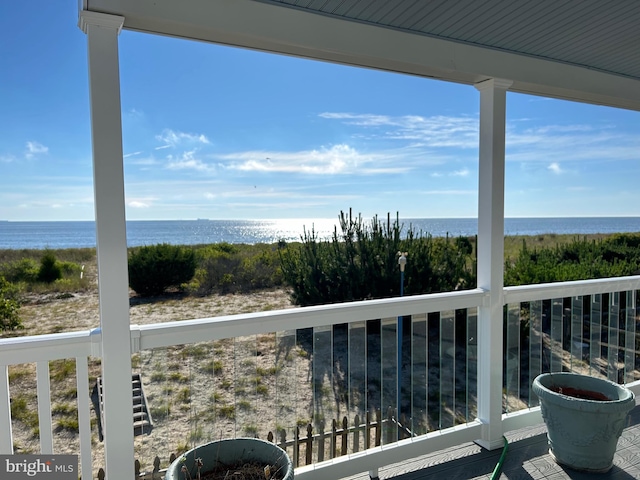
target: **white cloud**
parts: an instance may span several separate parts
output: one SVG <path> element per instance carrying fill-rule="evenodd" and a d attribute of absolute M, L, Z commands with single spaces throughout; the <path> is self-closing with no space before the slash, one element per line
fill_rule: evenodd
<path fill-rule="evenodd" d="M 48 153 L 49 148 L 37 142 L 28 141 L 26 147 L 27 145 L 27 150 L 24 156 L 28 159 L 33 159 L 36 155 L 41 154 Z"/>
<path fill-rule="evenodd" d="M 128 158 L 134 156 L 140 155 L 142 153 L 141 151 L 137 151 L 132 153 L 126 154 L 123 155 L 123 158 Z"/>
<path fill-rule="evenodd" d="M 540 124 L 539 120 L 530 118 L 508 119 L 506 142 L 508 160 L 514 162 L 540 162 L 561 164 L 566 161 L 589 160 L 607 161 L 630 160 L 640 160 L 640 140 L 637 135 L 622 131 L 609 124 L 599 126 L 579 123 L 563 124 L 556 123 Z M 457 148 L 456 159 L 460 161 L 463 150 L 477 149 L 479 140 L 479 122 L 477 117 L 464 115 L 456 116 L 435 115 L 430 117 L 415 115 L 395 116 L 341 112 L 325 112 L 318 115 L 329 121 L 337 121 L 357 128 L 350 132 L 354 138 L 362 138 L 368 140 L 388 140 L 402 142 L 404 150 L 414 149 L 413 157 L 422 167 L 426 158 L 432 165 L 439 157 L 438 152 L 447 152 Z"/>
<path fill-rule="evenodd" d="M 139 209 L 148 208 L 152 205 L 150 203 L 139 201 L 134 201 L 136 200 L 127 203 L 128 207 Z"/>
<path fill-rule="evenodd" d="M 443 148 L 453 147 L 458 148 L 477 148 L 478 142 L 479 126 L 477 117 L 465 116 L 456 117 L 439 115 L 430 117 L 415 115 L 396 116 L 398 117 L 370 114 L 358 114 L 334 112 L 325 112 L 318 115 L 322 118 L 341 121 L 348 125 L 360 126 L 371 129 L 377 129 L 374 137 L 398 140 L 408 140 L 420 142 L 421 146 Z"/>
<path fill-rule="evenodd" d="M 362 126 L 371 126 L 392 125 L 397 124 L 391 117 L 383 115 L 367 114 L 356 114 L 332 112 L 325 112 L 318 115 L 322 118 L 341 120 L 345 120 L 345 123 Z"/>
<path fill-rule="evenodd" d="M 10 163 L 16 160 L 16 157 L 12 155 L 0 155 L 0 162 L 5 163 Z"/>
<path fill-rule="evenodd" d="M 170 129 L 166 129 L 155 138 L 165 144 L 162 146 L 155 149 L 173 147 L 182 144 L 210 144 L 210 142 L 204 134 L 195 134 L 175 131 Z"/>
<path fill-rule="evenodd" d="M 341 144 L 326 148 L 294 152 L 277 152 L 257 151 L 241 152 L 221 156 L 220 159 L 231 161 L 226 168 L 244 171 L 295 173 L 318 175 L 395 173 L 409 171 L 410 167 L 398 163 L 398 159 L 395 154 L 375 153 L 361 153 L 349 145 Z"/>
<path fill-rule="evenodd" d="M 459 195 L 464 196 L 469 195 L 473 195 L 477 194 L 477 190 L 430 190 L 426 191 L 419 192 L 427 195 Z"/>
<path fill-rule="evenodd" d="M 139 158 L 128 161 L 128 163 L 135 165 L 142 166 L 150 166 L 159 164 L 158 160 L 153 157 L 145 157 L 143 158 Z"/>
<path fill-rule="evenodd" d="M 197 152 L 194 150 L 183 152 L 181 156 L 177 157 L 170 155 L 167 157 L 168 161 L 167 168 L 171 170 L 194 170 L 202 172 L 210 172 L 215 171 L 215 167 L 205 163 L 200 159 L 195 156 Z"/>
<path fill-rule="evenodd" d="M 556 174 L 560 174 L 564 172 L 563 171 L 560 166 L 557 162 L 554 162 L 547 166 L 547 169 Z"/>
<path fill-rule="evenodd" d="M 441 171 L 431 172 L 429 175 L 434 178 L 442 178 L 446 176 L 455 177 L 468 177 L 471 173 L 469 169 L 467 168 L 461 168 L 463 169 L 446 172 L 439 172 Z"/>
<path fill-rule="evenodd" d="M 134 108 L 131 108 L 125 113 L 129 116 L 135 118 L 139 118 L 144 116 L 144 113 L 141 111 Z"/>
<path fill-rule="evenodd" d="M 510 121 L 506 135 L 507 161 L 518 162 L 541 162 L 562 165 L 563 162 L 593 160 L 600 162 L 607 161 L 640 160 L 640 140 L 634 132 L 630 133 L 615 128 L 610 125 L 600 126 L 577 124 L 561 125 L 555 124 L 543 125 L 517 130 Z"/>
<path fill-rule="evenodd" d="M 545 135 L 549 133 L 584 132 L 593 131 L 594 127 L 590 125 L 573 124 L 575 125 L 547 125 L 539 126 L 527 129 L 523 132 L 526 134 Z"/>

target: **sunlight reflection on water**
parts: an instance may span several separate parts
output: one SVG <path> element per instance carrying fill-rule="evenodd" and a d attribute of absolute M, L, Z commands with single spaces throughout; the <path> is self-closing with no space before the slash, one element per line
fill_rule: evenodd
<path fill-rule="evenodd" d="M 330 239 L 338 222 L 337 218 L 246 220 L 217 220 L 127 221 L 127 241 L 129 246 L 149 245 L 163 243 L 190 245 L 224 242 L 233 243 L 273 243 L 283 240 L 287 242 L 300 241 L 305 231 L 314 231 L 318 240 Z M 0 222 L 0 249 L 84 248 L 96 246 L 95 225 L 93 221 L 69 222 L 6 222 Z M 505 235 L 574 234 L 632 232 L 640 232 L 640 217 L 635 217 L 579 218 L 505 218 Z M 477 234 L 477 218 L 441 219 L 423 219 L 400 219 L 404 235 L 411 226 L 416 232 L 428 233 L 435 237 L 450 236 L 468 236 Z M 365 225 L 371 225 L 371 218 L 364 218 Z M 383 222 L 387 221 L 386 216 L 378 219 Z"/>

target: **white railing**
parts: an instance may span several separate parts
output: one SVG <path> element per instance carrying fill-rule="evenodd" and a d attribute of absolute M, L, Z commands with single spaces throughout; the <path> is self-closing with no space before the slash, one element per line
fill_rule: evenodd
<path fill-rule="evenodd" d="M 504 288 L 505 307 L 504 376 L 503 383 L 506 394 L 504 423 L 506 431 L 531 422 L 528 416 L 538 415 L 538 400 L 530 389 L 532 380 L 539 374 L 545 372 L 570 371 L 608 379 L 625 384 L 636 393 L 640 393 L 640 329 L 636 328 L 640 317 L 640 276 L 556 283 Z"/>
<path fill-rule="evenodd" d="M 220 438 L 222 432 L 237 436 L 258 435 L 264 438 L 269 430 L 278 438 L 283 430 L 291 439 L 297 426 L 311 424 L 315 431 L 330 427 L 332 420 L 363 418 L 369 412 L 382 410 L 386 419 L 388 409 L 396 422 L 385 423 L 380 445 L 362 452 L 352 448 L 347 456 L 297 468 L 296 478 L 335 478 L 376 468 L 414 456 L 425 449 L 438 449 L 478 438 L 480 425 L 476 418 L 476 357 L 463 358 L 457 372 L 473 370 L 474 384 L 456 404 L 455 385 L 455 311 L 475 311 L 486 299 L 486 292 L 475 290 L 311 307 L 245 315 L 183 321 L 133 327 L 136 350 L 140 348 L 140 363 L 146 371 L 147 394 L 153 404 L 167 390 L 189 391 L 189 400 L 183 408 L 189 410 L 189 416 L 174 413 L 178 405 L 166 405 L 163 417 L 172 417 L 173 422 L 190 423 L 190 433 L 197 432 L 196 443 Z M 398 415 L 398 351 L 397 330 L 399 316 L 417 333 L 405 336 L 406 349 L 404 356 L 401 415 Z M 438 354 L 427 357 L 429 314 L 437 314 L 435 321 Z M 429 395 L 441 393 L 443 408 L 428 422 Z M 220 362 L 219 367 L 234 372 L 227 377 L 217 377 L 212 366 L 207 376 L 204 360 Z M 425 386 L 429 360 L 438 372 L 436 383 L 429 391 Z M 269 345 L 262 350 L 289 352 L 288 358 L 266 358 L 260 347 L 261 343 Z M 188 345 L 194 358 L 177 357 L 171 346 Z M 216 400 L 230 390 L 232 395 L 216 410 Z M 470 351 L 467 340 L 474 341 L 476 334 L 461 339 L 464 351 Z M 477 313 L 465 318 L 475 332 Z M 169 365 L 170 374 L 162 375 L 160 365 Z M 401 427 L 411 438 L 402 441 Z M 378 339 L 369 342 L 372 328 Z M 318 446 L 314 445 L 314 458 L 318 458 Z M 202 428 L 203 417 L 211 424 Z M 149 451 L 157 450 L 150 439 Z M 234 351 L 231 358 L 223 349 Z M 282 391 L 287 392 L 284 399 L 278 394 Z"/>
<path fill-rule="evenodd" d="M 309 397 L 304 397 L 317 415 L 319 405 L 327 412 L 361 413 L 370 406 L 355 399 L 366 395 L 374 382 L 380 382 L 378 405 L 395 408 L 396 432 L 400 422 L 410 438 L 395 434 L 374 447 L 296 469 L 296 479 L 338 478 L 377 468 L 429 452 L 480 438 L 481 422 L 474 417 L 477 410 L 474 382 L 476 312 L 487 300 L 487 292 L 477 290 L 359 302 L 131 327 L 131 351 L 137 357 L 133 367 L 141 370 L 147 387 L 167 385 L 173 372 L 169 369 L 152 380 L 152 362 L 166 362 L 167 356 L 176 355 L 177 346 L 190 345 L 179 354 L 174 382 L 183 383 L 188 396 L 184 405 L 193 442 L 221 437 L 215 429 L 194 434 L 206 419 L 206 404 L 216 405 L 216 387 L 212 380 L 218 367 L 234 369 L 227 388 L 236 392 L 248 389 L 244 377 L 257 375 L 243 403 L 235 399 L 234 435 L 243 433 L 243 422 L 253 423 L 252 414 L 239 407 L 266 402 L 259 390 L 258 372 L 270 371 L 266 364 L 255 363 L 262 355 L 259 341 L 282 349 L 299 348 L 298 332 L 307 329 L 313 333 L 309 350 L 286 360 L 271 358 L 273 379 L 264 380 L 265 390 L 281 386 L 299 392 L 291 399 L 278 397 L 274 406 L 287 413 L 304 395 L 293 387 L 300 383 L 291 373 L 306 368 L 309 372 Z M 585 357 L 587 343 L 591 353 L 606 346 L 607 354 L 598 361 L 623 371 L 622 379 L 637 390 L 636 320 L 639 309 L 636 291 L 640 289 L 640 276 L 622 278 L 505 288 L 505 309 L 506 372 L 518 374 L 505 376 L 505 387 L 512 398 L 523 397 L 522 379 L 544 370 L 542 359 L 545 347 L 558 362 L 552 368 L 580 367 L 597 375 L 594 358 Z M 0 453 L 13 453 L 9 365 L 36 363 L 40 448 L 42 453 L 53 453 L 53 427 L 50 396 L 49 361 L 74 358 L 76 362 L 77 394 L 82 472 L 92 471 L 88 357 L 100 357 L 100 330 L 87 331 L 0 340 Z M 336 360 L 367 365 L 367 330 L 380 328 L 380 357 L 371 376 L 357 374 L 348 368 L 332 377 Z M 529 398 L 519 409 L 506 404 L 502 425 L 504 432 L 542 421 L 534 399 Z M 429 403 L 429 394 L 437 390 L 442 408 L 429 428 L 420 423 L 418 411 Z M 203 354 L 213 361 L 221 348 L 233 348 L 233 365 L 202 364 Z M 398 318 L 412 327 L 404 335 L 405 350 L 399 367 L 393 360 L 398 354 Z M 553 314 L 554 334 L 546 334 L 539 321 L 548 309 Z M 593 329 L 583 338 L 586 314 L 602 337 L 606 325 L 607 343 L 597 339 Z M 335 382 L 341 382 L 347 393 L 342 404 L 333 397 Z M 332 353 L 342 340 L 346 341 L 347 360 L 334 358 Z M 286 428 L 302 419 L 291 416 L 271 429 Z M 429 358 L 429 336 L 437 334 L 436 349 Z M 400 386 L 402 395 L 398 396 L 398 367 L 404 378 Z M 318 372 L 330 373 L 324 381 L 314 377 Z M 623 325 L 612 321 L 622 315 L 626 320 Z M 529 360 L 521 363 L 525 346 Z M 464 385 L 464 395 L 458 395 L 461 381 Z M 521 325 L 526 316 L 528 335 Z M 429 376 L 429 367 L 440 372 Z M 569 350 L 563 346 L 568 334 Z M 621 300 L 625 309 L 621 315 L 619 308 Z M 523 378 L 524 362 L 529 372 Z M 318 417 L 309 419 L 317 427 Z M 207 345 L 203 351 L 194 346 Z M 581 308 L 592 304 L 588 312 Z M 181 405 L 171 405 L 174 412 Z"/>
<path fill-rule="evenodd" d="M 49 362 L 56 360 L 74 358 L 76 371 L 78 428 L 80 437 L 80 467 L 82 472 L 92 472 L 89 374 L 88 359 L 95 352 L 100 340 L 98 331 L 85 331 L 35 336 L 18 337 L 0 340 L 0 452 L 4 454 L 14 454 L 11 412 L 11 399 L 9 387 L 9 366 L 36 362 L 37 404 L 39 425 L 40 453 L 44 454 L 55 453 L 54 449 Z"/>

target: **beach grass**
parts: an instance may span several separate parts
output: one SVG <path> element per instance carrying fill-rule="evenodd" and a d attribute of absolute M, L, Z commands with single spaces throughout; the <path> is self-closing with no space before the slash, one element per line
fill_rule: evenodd
<path fill-rule="evenodd" d="M 535 249 L 554 248 L 558 246 L 569 244 L 577 240 L 602 240 L 610 237 L 615 234 L 561 234 L 549 233 L 539 235 L 527 236 L 521 235 L 509 236 L 505 236 L 504 245 L 504 253 L 505 261 L 513 260 L 518 257 L 524 242 L 528 249 Z"/>

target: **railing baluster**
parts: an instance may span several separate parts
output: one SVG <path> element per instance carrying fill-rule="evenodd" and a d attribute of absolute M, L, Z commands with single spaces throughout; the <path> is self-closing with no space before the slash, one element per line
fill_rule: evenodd
<path fill-rule="evenodd" d="M 452 309 L 440 313 L 440 421 L 440 428 L 448 428 L 454 426 L 455 422 L 455 355 L 455 313 Z"/>
<path fill-rule="evenodd" d="M 477 356 L 478 350 L 477 342 L 478 336 L 477 326 L 478 320 L 478 308 L 469 308 L 467 311 L 467 340 L 466 344 L 467 348 L 466 355 L 467 360 L 466 379 L 467 390 L 466 393 L 466 417 L 468 423 L 477 417 L 478 379 L 478 360 Z"/>
<path fill-rule="evenodd" d="M 601 369 L 599 363 L 602 355 L 601 350 L 602 336 L 602 317 L 601 294 L 595 294 L 591 296 L 590 321 L 590 375 L 594 376 L 601 377 Z"/>
<path fill-rule="evenodd" d="M 40 444 L 41 454 L 53 454 L 53 445 L 52 422 L 50 392 L 50 386 L 49 365 L 48 361 L 37 362 L 36 373 L 37 371 L 37 396 L 38 408 L 39 430 Z"/>
<path fill-rule="evenodd" d="M 636 320 L 640 318 L 640 290 L 634 290 L 634 298 L 635 300 L 633 308 L 634 308 L 634 325 Z M 636 327 L 633 343 L 634 341 L 634 352 L 640 345 L 640 330 Z M 634 370 L 640 370 L 640 355 L 635 355 Z"/>
<path fill-rule="evenodd" d="M 563 372 L 563 340 L 563 300 L 560 298 L 551 299 L 551 372 Z"/>
<path fill-rule="evenodd" d="M 360 449 L 360 428 L 361 428 L 359 415 L 356 414 L 355 418 L 354 419 L 354 430 L 352 453 L 357 453 Z"/>
<path fill-rule="evenodd" d="M 397 412 L 399 408 L 397 391 L 398 385 L 398 364 L 397 360 L 398 344 L 398 322 L 397 317 L 393 318 L 385 318 L 381 320 L 381 331 L 380 335 L 381 349 L 381 391 L 382 407 L 393 416 L 393 412 Z M 396 442 L 398 438 L 397 424 L 388 420 L 384 425 L 383 442 L 386 444 Z M 390 419 L 389 414 L 386 419 Z"/>
<path fill-rule="evenodd" d="M 284 429 L 291 429 L 295 427 L 297 420 L 296 414 L 298 407 L 297 397 L 296 350 L 296 332 L 293 328 L 289 330 L 276 332 L 275 359 L 275 380 L 276 412 L 277 423 Z"/>
<path fill-rule="evenodd" d="M 534 379 L 543 372 L 542 361 L 542 300 L 530 302 L 530 308 L 529 312 L 530 316 L 529 341 L 529 378 L 527 384 L 529 391 L 529 399 L 528 403 L 530 407 L 537 406 L 539 402 L 538 398 L 530 387 Z"/>
<path fill-rule="evenodd" d="M 77 386 L 77 397 L 78 419 L 80 439 L 80 449 L 81 471 L 86 478 L 86 472 L 92 472 L 91 426 L 90 421 L 90 391 L 89 382 L 88 357 L 76 357 L 76 364 Z"/>
<path fill-rule="evenodd" d="M 428 342 L 427 333 L 427 317 L 425 313 L 411 316 L 411 337 L 412 341 L 411 356 L 411 374 L 412 378 L 411 387 L 411 406 L 410 415 L 414 420 L 412 426 L 413 434 L 422 434 L 426 433 L 428 429 L 427 418 L 427 384 L 428 380 L 427 357 Z"/>
<path fill-rule="evenodd" d="M 335 416 L 335 407 L 333 343 L 333 326 L 326 326 L 324 327 L 314 327 L 313 332 L 312 375 L 313 399 L 313 418 L 314 426 L 318 429 L 319 423 L 330 422 Z"/>
<path fill-rule="evenodd" d="M 506 396 L 505 400 L 504 411 L 511 412 L 518 409 L 516 400 L 519 398 L 520 362 L 520 328 L 521 320 L 520 315 L 521 303 L 507 305 L 507 323 L 505 356 L 506 366 L 506 377 L 504 380 L 504 386 L 506 389 Z"/>
<path fill-rule="evenodd" d="M 618 354 L 619 350 L 618 346 L 619 334 L 619 317 L 620 297 L 619 292 L 615 292 L 609 295 L 610 299 L 609 304 L 609 327 L 608 332 L 609 336 L 608 341 L 608 377 L 611 381 L 618 382 L 621 380 L 618 375 L 619 371 L 618 364 Z"/>
<path fill-rule="evenodd" d="M 624 382 L 628 383 L 634 380 L 633 372 L 635 365 L 635 346 L 636 324 L 635 318 L 636 306 L 636 291 L 627 291 L 626 296 L 627 300 L 626 305 L 625 338 L 625 377 Z"/>
<path fill-rule="evenodd" d="M 366 326 L 365 322 L 353 322 L 348 325 L 348 394 L 348 414 L 349 418 L 363 414 L 367 408 L 367 359 L 366 336 Z"/>
<path fill-rule="evenodd" d="M 258 422 L 256 417 L 257 405 L 257 393 L 258 381 L 256 360 L 257 360 L 257 335 L 249 335 L 234 338 L 234 364 L 235 372 L 234 376 L 235 380 L 234 390 L 235 404 L 235 433 L 236 437 L 247 436 L 253 436 Z"/>
<path fill-rule="evenodd" d="M 0 454 L 13 454 L 13 443 L 10 401 L 8 365 L 0 365 Z"/>
<path fill-rule="evenodd" d="M 571 371 L 578 373 L 583 373 L 582 370 L 584 364 L 583 359 L 583 339 L 582 300 L 581 296 L 571 297 L 571 310 L 570 339 L 571 337 L 570 353 Z"/>
<path fill-rule="evenodd" d="M 427 340 L 428 344 L 427 349 L 427 406 L 426 411 L 428 432 L 439 429 L 441 423 L 440 414 L 440 379 L 441 375 L 440 368 L 440 357 L 442 353 L 440 347 L 440 312 L 434 312 L 427 315 Z"/>

